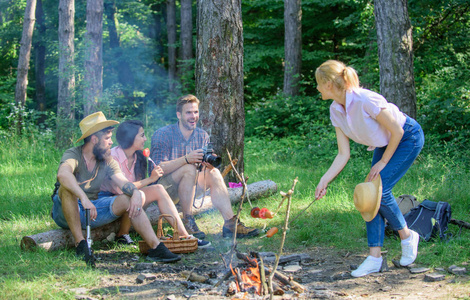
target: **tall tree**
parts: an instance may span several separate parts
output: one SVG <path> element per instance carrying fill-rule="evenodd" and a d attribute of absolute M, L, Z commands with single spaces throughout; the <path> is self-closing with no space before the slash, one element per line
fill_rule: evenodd
<path fill-rule="evenodd" d="M 301 21 L 302 17 L 301 0 L 285 0 L 284 3 L 285 43 L 284 83 L 283 88 L 284 94 L 288 96 L 295 96 L 299 94 L 299 86 L 301 69 L 302 53 L 302 26 Z"/>
<path fill-rule="evenodd" d="M 191 61 L 193 57 L 193 41 L 192 6 L 192 0 L 181 0 L 181 20 L 180 29 L 181 51 L 181 57 L 180 59 L 181 63 L 179 68 L 183 78 L 182 83 L 183 88 L 187 86 L 187 82 L 184 81 L 184 78 L 190 76 L 192 79 L 191 73 L 193 69 Z"/>
<path fill-rule="evenodd" d="M 169 89 L 170 93 L 175 91 L 176 84 L 175 79 L 176 81 L 176 7 L 175 0 L 167 0 L 167 24 L 168 46 L 168 71 Z"/>
<path fill-rule="evenodd" d="M 17 79 L 15 97 L 15 101 L 18 106 L 24 107 L 26 102 L 26 93 L 28 82 L 28 74 L 32 43 L 32 39 L 35 20 L 36 0 L 28 0 L 25 10 L 22 36 L 20 44 L 20 53 L 18 61 Z"/>
<path fill-rule="evenodd" d="M 72 135 L 70 128 L 73 128 L 72 124 L 75 117 L 74 111 L 75 105 L 75 72 L 74 57 L 75 53 L 74 44 L 74 40 L 75 32 L 74 28 L 75 0 L 59 0 L 59 26 L 58 30 L 59 46 L 58 91 L 57 118 L 56 144 L 60 147 L 64 147 L 70 144 L 70 139 Z"/>
<path fill-rule="evenodd" d="M 243 57 L 243 30 L 241 14 L 241 0 L 226 1 L 222 0 L 208 0 L 206 1 L 198 1 L 197 26 L 196 71 L 196 94 L 201 101 L 201 123 L 203 128 L 208 131 L 214 144 L 215 152 L 225 158 L 227 157 L 226 150 L 230 152 L 233 158 L 237 158 L 239 162 L 239 170 L 243 172 L 244 131 L 245 127 L 244 100 Z"/>
<path fill-rule="evenodd" d="M 103 30 L 103 11 L 104 9 L 103 0 L 87 0 L 86 19 L 85 50 L 85 56 L 84 95 L 84 114 L 87 115 L 94 112 L 98 106 L 98 102 L 102 96 L 103 80 L 102 44 L 103 40 L 102 36 Z"/>
<path fill-rule="evenodd" d="M 380 70 L 380 85 L 381 93 L 387 100 L 396 104 L 405 113 L 414 118 L 416 117 L 416 99 L 413 64 L 412 41 L 412 29 L 407 8 L 407 0 L 374 0 L 374 11 L 376 20 L 378 51 Z"/>
<path fill-rule="evenodd" d="M 44 20 L 44 13 L 42 5 L 42 0 L 37 0 L 36 15 L 36 20 L 38 35 L 38 41 L 34 44 L 35 52 L 35 67 L 36 89 L 36 97 L 37 109 L 40 111 L 45 111 L 46 107 L 45 98 L 45 66 L 46 48 L 44 39 L 46 35 L 46 28 Z"/>

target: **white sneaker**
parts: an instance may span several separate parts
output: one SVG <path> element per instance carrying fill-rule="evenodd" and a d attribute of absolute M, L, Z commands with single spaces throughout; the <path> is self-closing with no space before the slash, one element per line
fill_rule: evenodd
<path fill-rule="evenodd" d="M 400 261 L 400 265 L 403 266 L 407 266 L 413 263 L 417 257 L 419 240 L 420 238 L 418 233 L 412 230 L 410 230 L 411 235 L 411 239 L 409 243 L 410 244 L 404 245 L 402 240 L 401 247 L 402 245 L 402 255 Z"/>
<path fill-rule="evenodd" d="M 378 258 L 372 257 L 373 256 L 368 256 L 360 266 L 355 270 L 350 273 L 354 277 L 360 277 L 365 276 L 372 273 L 379 272 L 381 268 L 383 259 L 382 257 Z"/>

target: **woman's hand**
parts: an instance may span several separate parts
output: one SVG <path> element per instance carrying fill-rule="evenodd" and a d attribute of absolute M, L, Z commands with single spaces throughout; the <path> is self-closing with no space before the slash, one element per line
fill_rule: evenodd
<path fill-rule="evenodd" d="M 321 180 L 319 184 L 317 186 L 315 193 L 315 198 L 316 200 L 320 199 L 324 196 L 325 196 L 327 191 L 328 183 L 325 183 Z"/>
<path fill-rule="evenodd" d="M 160 165 L 156 166 L 155 166 L 150 176 L 154 183 L 156 181 L 161 177 L 162 177 L 164 173 L 162 168 L 161 168 Z"/>
<path fill-rule="evenodd" d="M 372 167 L 367 177 L 367 181 L 371 181 L 375 180 L 380 173 L 385 167 L 387 164 L 381 160 L 380 160 Z"/>

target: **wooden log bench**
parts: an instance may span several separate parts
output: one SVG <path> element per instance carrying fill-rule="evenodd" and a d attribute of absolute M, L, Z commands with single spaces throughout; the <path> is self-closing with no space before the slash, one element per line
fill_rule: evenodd
<path fill-rule="evenodd" d="M 74 247 L 74 240 L 70 230 L 62 229 L 55 229 L 49 231 L 23 237 L 20 243 L 20 247 L 24 250 L 31 250 L 37 247 L 50 251 L 56 250 L 62 248 Z M 254 200 L 272 195 L 277 192 L 277 184 L 270 180 L 252 183 L 247 186 L 250 200 Z M 119 229 L 120 225 L 120 219 L 117 220 L 107 225 L 91 230 L 91 238 L 96 241 L 100 241 L 104 239 L 112 233 L 116 233 Z M 196 207 L 201 207 L 197 209 L 193 208 L 194 215 L 196 215 L 213 210 L 212 202 L 210 196 L 205 196 L 201 206 L 202 198 L 196 199 Z M 153 204 L 147 208 L 146 212 L 152 225 L 156 225 L 160 214 L 159 207 Z M 236 188 L 232 189 L 228 189 L 231 204 L 235 204 L 240 202 L 243 191 L 243 188 Z M 83 235 L 86 236 L 85 230 Z"/>

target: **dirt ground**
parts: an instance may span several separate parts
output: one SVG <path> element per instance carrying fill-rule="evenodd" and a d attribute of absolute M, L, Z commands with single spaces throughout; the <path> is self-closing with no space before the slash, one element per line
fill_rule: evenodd
<path fill-rule="evenodd" d="M 98 269 L 107 270 L 110 275 L 102 277 L 99 286 L 92 289 L 73 289 L 76 299 L 267 299 L 270 296 L 260 296 L 253 293 L 238 292 L 231 295 L 227 294 L 228 286 L 235 280 L 233 275 L 225 280 L 221 280 L 228 270 L 223 263 L 231 259 L 226 255 L 232 240 L 221 238 L 219 233 L 219 238 L 214 240 L 210 249 L 201 249 L 191 254 L 182 254 L 182 260 L 174 264 L 150 263 L 131 246 L 126 246 L 121 248 L 102 246 L 95 250 Z M 297 257 L 298 259 L 279 266 L 278 270 L 283 274 L 290 277 L 306 289 L 302 294 L 285 285 L 284 295 L 275 295 L 273 299 L 470 299 L 470 279 L 468 272 L 463 275 L 455 275 L 444 269 L 418 270 L 427 266 L 414 265 L 413 270 L 423 271 L 414 275 L 409 268 L 398 268 L 387 258 L 388 271 L 374 274 L 361 278 L 353 278 L 350 274 L 351 269 L 360 264 L 365 257 L 361 254 L 347 253 L 333 249 L 313 248 L 301 253 L 283 253 L 283 257 Z M 188 279 L 189 272 L 207 277 L 207 281 L 203 282 Z M 446 275 L 440 281 L 429 281 L 428 275 L 441 274 Z M 234 256 L 233 265 L 245 266 L 245 263 Z M 242 240 L 237 248 L 242 252 L 241 248 Z M 259 249 L 249 249 L 249 251 L 262 251 Z M 266 257 L 268 267 L 272 265 Z"/>

